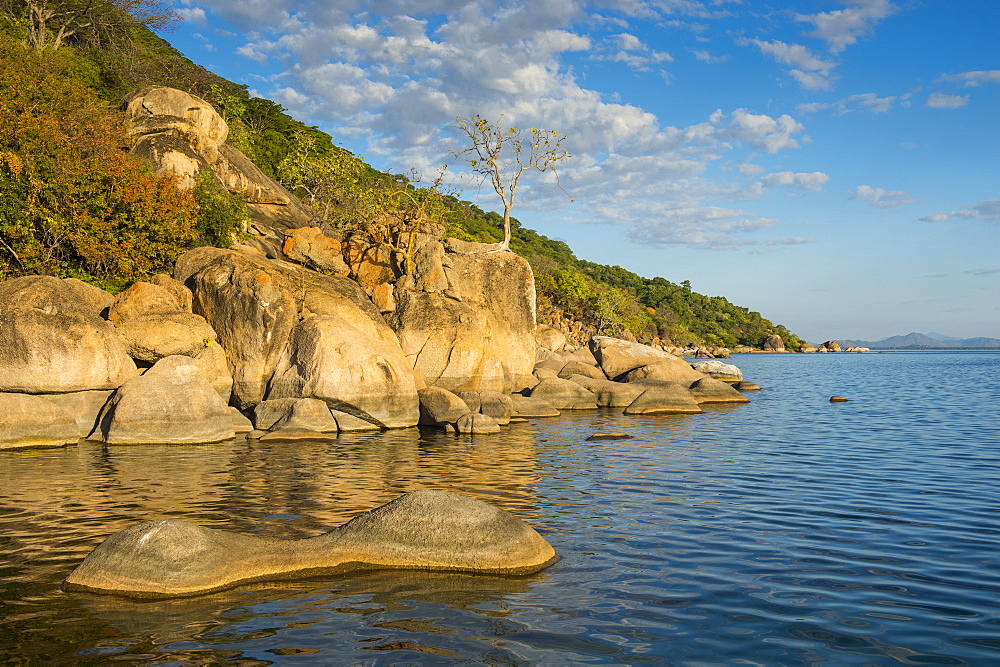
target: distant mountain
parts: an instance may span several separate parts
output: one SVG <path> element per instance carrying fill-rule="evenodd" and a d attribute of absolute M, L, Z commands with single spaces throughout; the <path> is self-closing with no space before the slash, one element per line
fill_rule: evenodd
<path fill-rule="evenodd" d="M 932 332 L 928 332 L 930 333 L 924 334 L 928 337 L 936 340 L 948 343 L 955 343 L 960 341 L 963 339 Z"/>
<path fill-rule="evenodd" d="M 971 348 L 1000 348 L 1000 339 L 983 337 L 961 339 L 934 333 L 926 334 L 912 332 L 905 335 L 898 335 L 875 341 L 844 340 L 838 341 L 842 348 L 850 347 L 887 348 L 898 349 Z"/>

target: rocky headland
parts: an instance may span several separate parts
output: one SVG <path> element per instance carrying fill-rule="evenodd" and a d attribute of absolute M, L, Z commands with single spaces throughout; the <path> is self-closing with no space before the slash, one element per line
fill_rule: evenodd
<path fill-rule="evenodd" d="M 495 433 L 512 419 L 556 415 L 562 410 L 621 408 L 628 414 L 697 413 L 703 403 L 748 401 L 735 387 L 743 380 L 738 368 L 716 361 L 689 364 L 671 349 L 596 335 L 580 342 L 559 327 L 537 326 L 532 268 L 523 258 L 495 246 L 424 234 L 415 237 L 411 261 L 404 272 L 383 248 L 338 237 L 338 231 L 316 223 L 309 209 L 226 142 L 227 124 L 207 102 L 170 88 L 145 88 L 125 100 L 133 152 L 147 159 L 156 173 L 171 175 L 191 188 L 207 168 L 226 189 L 245 198 L 251 217 L 244 236 L 228 248 L 200 247 L 178 257 L 171 275 L 158 274 L 115 295 L 72 278 L 27 275 L 0 284 L 0 448 L 60 446 L 86 439 L 112 444 L 221 442 L 244 434 L 257 438 L 282 433 L 295 437 L 430 425 L 465 433 Z M 697 355 L 712 359 L 729 355 L 720 348 Z"/>

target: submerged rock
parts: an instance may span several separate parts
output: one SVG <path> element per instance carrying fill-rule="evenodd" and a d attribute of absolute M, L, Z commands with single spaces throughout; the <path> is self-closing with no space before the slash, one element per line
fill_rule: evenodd
<path fill-rule="evenodd" d="M 451 493 L 425 490 L 411 492 L 321 535 L 303 540 L 274 540 L 233 533 L 172 520 L 148 522 L 111 535 L 84 559 L 62 584 L 64 589 L 149 598 L 189 596 L 231 588 L 244 583 L 363 570 L 394 568 L 501 574 L 530 574 L 556 561 L 557 553 L 533 528 L 504 510 L 482 502 Z"/>

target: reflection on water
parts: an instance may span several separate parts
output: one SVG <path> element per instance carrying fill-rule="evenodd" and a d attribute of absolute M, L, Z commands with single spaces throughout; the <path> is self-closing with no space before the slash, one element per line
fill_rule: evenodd
<path fill-rule="evenodd" d="M 995 437 L 998 409 L 992 390 L 1000 355 L 742 356 L 733 361 L 763 387 L 750 405 L 714 407 L 697 416 L 627 417 L 605 409 L 510 426 L 502 435 L 471 438 L 415 429 L 340 437 L 336 442 L 261 443 L 239 440 L 218 445 L 117 447 L 89 444 L 63 449 L 0 453 L 0 662 L 36 664 L 132 662 L 349 663 L 678 663 L 997 664 L 1000 658 L 1000 444 Z M 418 487 L 449 490 L 503 506 L 533 524 L 555 545 L 563 560 L 527 579 L 405 572 L 378 572 L 248 586 L 193 599 L 147 602 L 59 591 L 59 582 L 105 535 L 143 521 L 167 517 L 289 540 L 312 536 Z M 612 430 L 633 434 L 632 440 L 587 442 L 587 435 Z M 833 393 L 850 397 L 846 404 L 829 404 Z"/>

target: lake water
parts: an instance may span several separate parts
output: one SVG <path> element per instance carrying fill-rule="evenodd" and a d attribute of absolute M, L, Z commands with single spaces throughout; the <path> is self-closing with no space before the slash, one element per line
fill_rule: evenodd
<path fill-rule="evenodd" d="M 81 446 L 0 454 L 0 663 L 9 664 L 434 664 L 1000 664 L 1000 352 L 899 352 L 861 355 L 737 355 L 732 361 L 764 389 L 750 395 L 753 403 L 682 417 L 625 417 L 617 410 L 588 411 L 508 427 L 502 435 L 469 438 L 418 429 L 340 438 L 335 444 L 239 442 L 204 446 Z M 516 578 L 386 572 L 248 586 L 221 593 L 174 601 L 138 602 L 107 596 L 63 593 L 58 583 L 108 534 L 148 519 L 171 518 L 283 539 L 314 535 L 419 487 L 450 490 L 503 506 L 536 526 L 563 559 L 535 576 Z M 608 430 L 628 432 L 632 440 L 586 442 L 587 435 Z M 846 403 L 829 403 L 834 393 L 851 399 Z"/>

